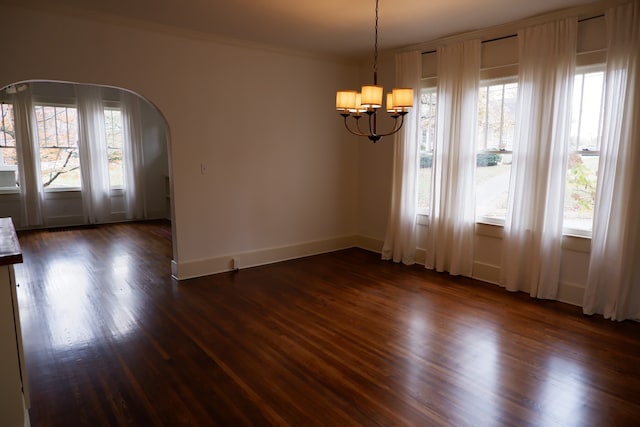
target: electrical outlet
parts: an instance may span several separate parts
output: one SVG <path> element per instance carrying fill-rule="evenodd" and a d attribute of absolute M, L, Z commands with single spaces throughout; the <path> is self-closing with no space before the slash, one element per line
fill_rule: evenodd
<path fill-rule="evenodd" d="M 238 257 L 234 257 L 232 260 L 232 267 L 234 271 L 238 271 L 240 268 L 240 260 Z"/>

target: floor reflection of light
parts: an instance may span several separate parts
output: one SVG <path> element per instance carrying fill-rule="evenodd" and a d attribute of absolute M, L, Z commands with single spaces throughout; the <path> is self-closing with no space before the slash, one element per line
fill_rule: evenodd
<path fill-rule="evenodd" d="M 111 270 L 114 278 L 123 279 L 127 279 L 130 273 L 130 269 L 129 267 L 132 262 L 131 256 L 128 254 L 121 254 L 113 257 L 113 260 L 111 264 Z"/>
<path fill-rule="evenodd" d="M 424 313 L 419 313 L 413 312 L 409 321 L 407 333 L 407 340 L 406 344 L 412 356 L 408 360 L 408 364 L 404 383 L 410 393 L 415 396 L 420 395 L 424 386 L 422 376 L 423 372 L 427 367 L 425 361 L 428 357 L 430 332 L 427 326 Z"/>
<path fill-rule="evenodd" d="M 580 409 L 584 404 L 585 393 L 584 386 L 584 372 L 579 366 L 570 361 L 556 357 L 551 357 L 546 366 L 546 377 L 540 392 L 539 405 L 542 409 L 544 416 L 564 426 L 578 426 L 583 425 L 582 413 Z"/>
<path fill-rule="evenodd" d="M 122 292 L 122 289 L 130 290 L 129 286 L 124 280 L 114 276 L 108 271 L 87 268 L 85 264 L 59 259 L 48 263 L 43 290 L 46 304 L 41 305 L 40 316 L 46 317 L 52 345 L 58 350 L 83 345 L 108 337 L 119 339 L 129 334 L 136 324 L 135 313 L 138 302 L 136 296 L 130 292 Z M 104 288 L 99 288 L 113 285 L 113 293 L 105 292 Z M 114 270 L 121 271 L 120 267 Z"/>
<path fill-rule="evenodd" d="M 458 355 L 458 386 L 462 391 L 459 395 L 460 405 L 465 408 L 465 412 L 478 415 L 475 419 L 470 421 L 481 423 L 481 425 L 492 425 L 498 421 L 501 413 L 500 390 L 500 377 L 499 361 L 500 352 L 499 343 L 496 342 L 496 336 L 491 326 L 487 325 L 478 325 L 471 328 L 467 327 L 461 332 Z"/>
<path fill-rule="evenodd" d="M 87 292 L 89 285 L 89 275 L 83 264 L 71 262 L 61 259 L 49 264 L 45 276 L 44 296 L 47 304 L 42 306 L 47 320 L 47 325 L 50 331 L 52 345 L 57 348 L 62 348 L 72 345 L 84 343 L 93 339 L 94 333 L 89 324 L 89 317 L 85 311 L 90 304 Z"/>

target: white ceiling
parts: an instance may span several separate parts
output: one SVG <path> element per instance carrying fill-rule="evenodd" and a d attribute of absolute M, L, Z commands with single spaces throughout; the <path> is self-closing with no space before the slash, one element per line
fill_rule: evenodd
<path fill-rule="evenodd" d="M 358 55 L 370 52 L 373 47 L 375 8 L 375 0 L 132 0 L 17 0 L 13 1 L 18 4 L 70 10 L 81 13 L 104 14 L 134 22 L 144 22 L 186 30 L 319 53 L 337 55 Z M 505 23 L 556 10 L 593 2 L 593 0 L 380 0 L 379 15 L 379 40 L 381 49 L 400 47 L 425 42 L 446 36 Z"/>

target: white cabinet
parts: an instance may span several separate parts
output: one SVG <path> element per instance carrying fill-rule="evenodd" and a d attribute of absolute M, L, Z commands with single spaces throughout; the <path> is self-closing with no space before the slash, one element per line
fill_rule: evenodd
<path fill-rule="evenodd" d="M 13 264 L 22 262 L 22 256 L 11 220 L 7 218 L 0 218 L 0 426 L 7 427 L 18 427 L 29 426 L 28 405 L 28 394 L 26 390 L 27 379 L 22 346 L 22 340 L 17 300 L 15 278 L 13 272 Z"/>

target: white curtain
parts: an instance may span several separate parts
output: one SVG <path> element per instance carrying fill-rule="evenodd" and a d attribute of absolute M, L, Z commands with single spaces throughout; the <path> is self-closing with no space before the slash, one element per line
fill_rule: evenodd
<path fill-rule="evenodd" d="M 396 55 L 396 82 L 399 87 L 414 89 L 414 106 L 406 116 L 404 126 L 396 135 L 394 143 L 394 164 L 390 214 L 382 254 L 382 259 L 389 259 L 409 265 L 414 263 L 416 247 L 416 206 L 417 200 L 416 187 L 419 145 L 419 118 L 421 66 L 421 51 L 413 51 Z"/>
<path fill-rule="evenodd" d="M 78 85 L 76 89 L 78 105 L 79 127 L 79 151 L 81 168 L 83 208 L 86 223 L 97 223 L 106 222 L 111 214 L 109 177 L 107 151 L 104 110 L 104 106 L 101 94 L 101 88 L 96 86 Z"/>
<path fill-rule="evenodd" d="M 599 313 L 610 319 L 619 321 L 627 319 L 640 320 L 640 84 L 640 3 L 636 1 L 608 10 L 605 15 L 608 41 L 603 128 L 601 134 L 601 149 L 589 271 L 583 307 L 585 314 Z"/>
<path fill-rule="evenodd" d="M 438 48 L 437 134 L 434 155 L 433 186 L 429 226 L 427 235 L 425 267 L 432 269 L 470 276 L 472 272 L 475 217 L 474 183 L 475 167 L 477 108 L 479 84 L 481 44 L 479 40 L 469 40 L 449 46 Z"/>
<path fill-rule="evenodd" d="M 520 30 L 518 34 L 519 44 L 520 69 L 517 124 L 509 195 L 510 205 L 507 210 L 504 232 L 501 283 L 509 290 L 528 290 L 533 297 L 556 299 L 559 280 L 565 181 L 570 125 L 571 104 L 576 55 L 577 23 L 576 19 L 564 19 Z"/>
<path fill-rule="evenodd" d="M 19 174 L 21 205 L 21 225 L 24 227 L 39 226 L 44 224 L 43 210 L 44 206 L 44 194 L 41 177 L 40 169 L 39 146 L 34 109 L 32 103 L 30 88 L 20 91 L 13 97 L 15 119 L 16 139 Z"/>
<path fill-rule="evenodd" d="M 141 114 L 139 96 L 122 90 L 121 95 L 121 103 L 123 124 L 124 144 L 124 180 L 125 202 L 126 215 L 128 219 L 141 219 L 146 216 L 145 207 L 146 205 L 144 195 L 144 162 L 142 146 L 142 137 Z"/>

